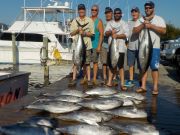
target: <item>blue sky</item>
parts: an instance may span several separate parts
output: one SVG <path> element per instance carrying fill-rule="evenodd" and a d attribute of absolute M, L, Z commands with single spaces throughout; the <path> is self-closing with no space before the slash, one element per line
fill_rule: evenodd
<path fill-rule="evenodd" d="M 180 9 L 179 4 L 180 6 L 180 0 L 171 0 L 173 1 L 167 0 L 153 0 L 156 6 L 156 14 L 162 16 L 165 20 L 167 23 L 171 23 L 178 27 L 180 27 L 180 16 L 179 18 Z M 0 22 L 2 22 L 10 25 L 11 24 L 13 23 L 20 13 L 21 11 L 21 7 L 23 7 L 24 1 L 25 0 L 0 0 Z M 123 19 L 127 21 L 128 17 L 128 4 L 130 9 L 134 6 L 138 6 L 140 9 L 142 14 L 144 14 L 144 8 L 143 6 L 146 0 L 111 0 L 111 7 L 114 8 L 118 7 L 121 8 L 124 14 L 124 15 Z M 73 1 L 73 7 L 77 7 L 75 6 L 79 3 L 84 3 L 90 10 L 91 5 L 94 4 L 98 4 L 100 7 L 100 15 L 99 15 L 104 21 L 104 8 L 109 5 L 109 0 L 66 0 L 67 1 Z M 41 0 L 26 0 L 26 5 L 29 6 L 40 6 L 40 2 Z M 46 6 L 48 4 L 49 0 L 43 0 L 41 1 L 44 1 L 44 6 Z M 65 0 L 61 0 L 62 2 L 65 1 Z"/>

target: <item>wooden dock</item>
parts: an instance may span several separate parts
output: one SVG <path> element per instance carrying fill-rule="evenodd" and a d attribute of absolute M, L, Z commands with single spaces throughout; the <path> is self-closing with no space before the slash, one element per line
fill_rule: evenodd
<path fill-rule="evenodd" d="M 176 89 L 172 86 L 168 86 L 164 84 L 160 84 L 160 95 L 157 97 L 152 97 L 150 91 L 147 92 L 147 95 L 148 99 L 145 108 L 148 113 L 147 123 L 148 122 L 154 124 L 158 129 L 164 132 L 168 133 L 168 135 L 179 135 L 180 133 L 180 89 Z M 31 93 L 24 97 L 12 103 L 1 108 L 0 109 L 0 125 L 7 125 L 26 120 L 31 117 L 34 116 L 47 116 L 54 117 L 54 115 L 52 114 L 37 110 L 29 111 L 31 110 L 24 109 L 25 106 L 35 101 L 38 96 L 42 93 L 47 93 L 45 92 L 51 93 L 67 89 L 68 87 L 69 78 L 65 77 L 67 78 L 65 78 L 50 85 L 34 92 L 31 95 Z M 76 89 L 82 90 L 86 90 L 87 88 L 83 86 L 77 85 Z M 149 87 L 151 83 L 148 83 Z M 132 89 L 133 90 L 136 88 Z"/>

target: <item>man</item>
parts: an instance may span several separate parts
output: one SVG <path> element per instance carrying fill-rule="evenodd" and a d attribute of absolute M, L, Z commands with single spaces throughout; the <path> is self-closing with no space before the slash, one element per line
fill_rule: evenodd
<path fill-rule="evenodd" d="M 129 32 L 130 34 L 128 40 L 129 38 L 129 42 L 127 48 L 127 63 L 129 67 L 129 79 L 126 83 L 125 86 L 129 87 L 133 86 L 134 82 L 133 83 L 134 77 L 134 71 L 135 61 L 137 60 L 138 52 L 138 39 L 139 35 L 137 34 L 133 34 L 133 29 L 137 20 L 138 20 L 140 15 L 140 11 L 138 7 L 134 7 L 131 9 L 131 13 L 132 19 L 128 24 L 129 28 Z"/>
<path fill-rule="evenodd" d="M 101 50 L 104 36 L 104 29 L 103 25 L 102 20 L 98 18 L 99 8 L 99 6 L 97 5 L 93 5 L 91 9 L 91 16 L 92 14 L 91 19 L 93 20 L 94 24 L 94 31 L 95 33 L 93 37 L 92 38 L 92 47 L 93 47 L 92 51 L 92 55 L 93 69 L 93 84 L 95 85 L 99 84 L 97 82 L 97 76 L 98 66 L 98 62 L 99 54 Z"/>
<path fill-rule="evenodd" d="M 145 12 L 146 16 L 144 18 L 140 18 L 136 23 L 133 32 L 137 34 L 137 33 L 141 34 L 139 36 L 140 41 L 142 39 L 143 29 L 147 28 L 148 29 L 150 30 L 150 34 L 153 45 L 152 58 L 150 64 L 150 66 L 152 71 L 153 87 L 152 94 L 154 95 L 158 95 L 158 83 L 159 75 L 158 71 L 160 58 L 160 35 L 166 33 L 166 25 L 164 20 L 160 17 L 156 15 L 155 14 L 155 4 L 151 1 L 149 1 L 144 4 Z M 138 92 L 146 92 L 146 88 L 147 72 L 143 75 L 141 82 L 142 81 L 141 87 L 135 91 Z"/>
<path fill-rule="evenodd" d="M 117 39 L 117 43 L 119 50 L 119 59 L 117 64 L 118 70 L 119 68 L 119 73 L 121 81 L 121 88 L 122 90 L 126 90 L 127 89 L 124 85 L 124 63 L 125 47 L 125 39 L 128 37 L 129 33 L 128 26 L 125 21 L 122 20 L 122 12 L 120 8 L 116 8 L 115 10 L 114 8 L 114 20 L 108 23 L 105 29 L 105 34 L 106 36 L 110 36 L 115 39 Z M 108 81 L 107 86 L 112 86 L 112 81 L 113 77 L 116 73 L 116 68 L 114 72 L 110 70 L 109 71 L 109 77 Z"/>
<path fill-rule="evenodd" d="M 84 42 L 86 46 L 86 64 L 85 62 L 87 75 L 88 82 L 88 86 L 92 86 L 92 82 L 90 80 L 90 68 L 91 56 L 91 52 L 92 46 L 91 37 L 93 36 L 94 32 L 94 24 L 91 18 L 87 17 L 86 16 L 86 9 L 84 4 L 79 4 L 78 7 L 78 11 L 79 17 L 78 17 L 72 21 L 70 29 L 71 31 L 71 35 L 74 39 L 74 46 L 76 42 L 77 44 L 78 36 L 80 33 L 83 37 Z M 70 86 L 74 86 L 76 84 L 76 80 L 77 68 L 75 64 L 73 67 L 73 78 L 71 82 L 69 84 Z M 87 24 L 84 28 L 80 27 L 77 22 L 78 22 L 82 25 Z"/>
<path fill-rule="evenodd" d="M 102 50 L 101 48 L 100 56 L 101 62 L 103 66 L 103 84 L 106 84 L 107 82 L 107 60 L 108 46 L 109 48 L 108 42 L 108 38 L 105 34 L 104 37 L 104 41 L 102 45 Z M 106 24 L 112 20 L 113 18 L 113 11 L 110 7 L 106 7 L 105 10 Z"/>

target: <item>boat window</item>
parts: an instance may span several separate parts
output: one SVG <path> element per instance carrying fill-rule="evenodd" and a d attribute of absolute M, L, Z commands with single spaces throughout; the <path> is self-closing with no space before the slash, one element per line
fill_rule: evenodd
<path fill-rule="evenodd" d="M 71 38 L 67 38 L 67 36 L 65 35 L 59 35 L 57 34 L 55 35 L 58 40 L 60 43 L 65 43 L 63 44 L 67 43 L 71 43 L 72 41 L 72 39 Z"/>
<path fill-rule="evenodd" d="M 24 33 L 17 33 L 15 34 L 16 36 L 16 41 L 23 41 L 38 42 L 43 42 L 43 35 L 39 34 Z M 3 33 L 0 38 L 2 40 L 12 40 L 12 34 L 10 33 Z M 50 40 L 47 41 L 50 42 Z"/>

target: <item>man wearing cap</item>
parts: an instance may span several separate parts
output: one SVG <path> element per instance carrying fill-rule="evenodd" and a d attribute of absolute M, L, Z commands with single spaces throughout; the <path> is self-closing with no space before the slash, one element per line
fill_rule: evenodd
<path fill-rule="evenodd" d="M 143 34 L 143 29 L 147 29 L 146 28 L 150 30 L 150 34 L 153 45 L 152 58 L 150 63 L 151 71 L 152 69 L 153 87 L 152 94 L 155 95 L 159 94 L 158 93 L 158 83 L 159 75 L 158 71 L 160 58 L 160 35 L 165 34 L 166 32 L 166 24 L 163 18 L 159 16 L 155 15 L 155 4 L 151 1 L 149 1 L 144 4 L 145 12 L 146 16 L 141 18 L 137 21 L 133 30 L 133 33 L 139 33 L 139 40 L 141 41 Z M 141 82 L 142 81 L 141 87 L 135 91 L 138 92 L 146 92 L 146 88 L 147 72 L 143 75 Z"/>
<path fill-rule="evenodd" d="M 117 43 L 119 50 L 118 48 L 119 54 L 119 58 L 117 66 L 118 67 L 121 81 L 121 88 L 122 90 L 126 90 L 127 89 L 124 85 L 124 63 L 125 47 L 125 40 L 128 36 L 129 35 L 129 31 L 128 24 L 120 18 L 122 18 L 122 12 L 120 8 L 116 8 L 115 10 L 114 8 L 114 20 L 108 23 L 105 29 L 105 34 L 106 36 L 110 36 L 115 39 L 117 39 Z M 112 81 L 113 77 L 116 73 L 116 72 L 109 70 L 109 76 L 107 86 L 112 86 Z"/>
<path fill-rule="evenodd" d="M 103 82 L 101 83 L 106 84 L 107 82 L 107 64 L 108 60 L 107 59 L 108 47 L 109 47 L 108 43 L 108 39 L 109 37 L 105 35 L 104 36 L 104 40 L 102 46 L 102 48 L 100 54 L 100 59 L 103 66 Z M 113 11 L 110 7 L 106 7 L 105 10 L 106 26 L 113 18 Z"/>
<path fill-rule="evenodd" d="M 93 69 L 93 84 L 95 85 L 99 84 L 97 82 L 97 76 L 98 66 L 99 54 L 101 50 L 104 36 L 104 29 L 102 20 L 98 18 L 99 8 L 99 6 L 97 5 L 93 5 L 91 9 L 91 16 L 92 14 L 91 19 L 93 20 L 94 24 L 94 30 L 95 34 L 94 35 L 91 39 L 92 39 L 92 47 L 93 47 L 92 51 L 92 55 Z"/>
<path fill-rule="evenodd" d="M 133 29 L 137 20 L 138 20 L 140 15 L 140 11 L 138 7 L 133 7 L 131 10 L 131 12 L 132 20 L 128 22 L 129 30 L 129 38 L 128 36 L 129 42 L 127 48 L 127 63 L 129 67 L 129 79 L 126 83 L 125 86 L 130 87 L 134 85 L 134 81 L 133 83 L 134 77 L 134 71 L 135 61 L 137 60 L 138 52 L 138 39 L 139 35 L 133 33 Z"/>
<path fill-rule="evenodd" d="M 74 36 L 74 43 L 72 44 L 76 45 L 78 39 L 78 35 L 81 34 L 83 37 L 84 42 L 86 46 L 86 69 L 88 82 L 88 86 L 92 86 L 92 82 L 90 80 L 90 67 L 91 57 L 91 53 L 92 45 L 91 38 L 94 34 L 94 24 L 91 18 L 87 17 L 86 16 L 86 9 L 84 4 L 79 4 L 78 7 L 78 11 L 79 17 L 78 17 L 72 21 L 70 29 L 71 33 L 70 33 L 73 38 Z M 77 68 L 75 65 L 73 68 L 73 78 L 68 85 L 73 86 L 76 84 L 76 80 Z M 78 25 L 83 25 L 87 24 L 83 29 L 82 27 Z M 78 23 L 79 21 L 79 24 Z"/>

